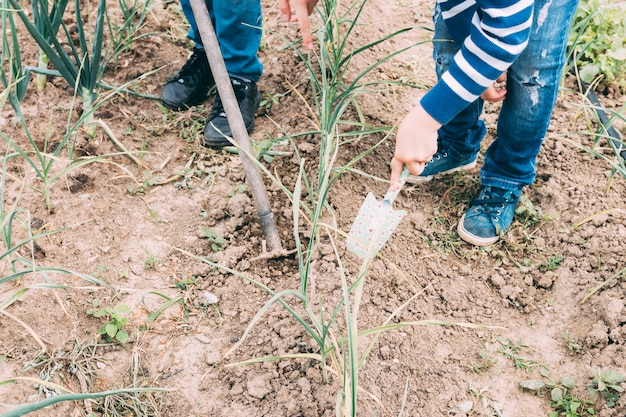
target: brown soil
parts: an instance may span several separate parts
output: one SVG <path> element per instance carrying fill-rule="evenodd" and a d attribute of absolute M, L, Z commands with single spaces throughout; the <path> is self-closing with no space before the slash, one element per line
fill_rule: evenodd
<path fill-rule="evenodd" d="M 103 156 L 102 161 L 71 170 L 53 183 L 49 211 L 40 192 L 42 183 L 21 156 L 5 160 L 1 226 L 13 225 L 12 246 L 28 238 L 28 229 L 40 237 L 0 260 L 0 277 L 12 274 L 11 258 L 22 257 L 38 265 L 76 271 L 72 273 L 30 274 L 0 283 L 0 380 L 22 378 L 0 387 L 0 414 L 15 405 L 40 401 L 55 390 L 24 378 L 41 378 L 75 392 L 96 392 L 129 387 L 166 388 L 174 391 L 136 394 L 84 402 L 67 402 L 35 412 L 33 416 L 277 416 L 333 417 L 343 378 L 330 370 L 325 381 L 314 340 L 283 306 L 276 303 L 260 316 L 245 339 L 243 333 L 271 296 L 259 283 L 275 292 L 301 289 L 298 254 L 263 259 L 264 237 L 239 156 L 203 148 L 199 142 L 211 102 L 180 114 L 163 110 L 156 101 L 117 93 L 95 112 L 124 146 L 141 159 L 141 168 L 120 152 L 100 127 L 95 137 L 73 136 L 77 156 Z M 594 370 L 614 370 L 626 376 L 626 280 L 618 273 L 626 267 L 626 182 L 605 162 L 574 145 L 592 146 L 586 125 L 580 97 L 563 89 L 547 139 L 537 162 L 538 180 L 524 191 L 526 212 L 520 212 L 504 241 L 488 248 L 475 248 L 459 240 L 455 226 L 478 186 L 478 171 L 446 176 L 421 186 L 407 185 L 394 204 L 408 213 L 366 273 L 358 319 L 359 331 L 390 323 L 425 322 L 359 338 L 360 355 L 371 347 L 359 375 L 358 416 L 549 416 L 550 399 L 520 390 L 520 383 L 527 380 L 559 381 L 569 375 L 575 383 L 571 395 L 592 401 L 597 416 L 626 416 L 626 399 L 622 396 L 612 408 L 601 396 L 587 392 Z M 299 37 L 296 26 L 284 22 L 275 3 L 264 3 L 265 47 L 259 54 L 266 68 L 259 89 L 280 98 L 279 104 L 260 110 L 252 140 L 290 136 L 294 141 L 279 148 L 292 154 L 263 163 L 289 191 L 295 189 L 301 155 L 309 178 L 315 178 L 319 153 L 319 136 L 298 134 L 315 129 L 307 106 L 313 105 L 307 70 L 286 41 Z M 330 189 L 319 240 L 312 254 L 308 296 L 313 315 L 328 318 L 342 297 L 342 274 L 353 283 L 363 262 L 345 249 L 345 239 L 333 229 L 347 232 L 368 191 L 383 196 L 394 141 L 391 136 L 355 167 L 364 173 L 343 173 Z M 105 82 L 117 86 L 156 69 L 131 88 L 157 97 L 165 81 L 183 64 L 189 51 L 182 15 L 158 2 L 141 33 L 152 34 L 135 42 L 105 74 Z M 396 3 L 368 1 L 349 49 L 360 46 L 406 26 L 417 28 L 354 58 L 346 78 L 353 77 L 375 60 L 427 37 L 431 3 L 421 0 Z M 61 79 L 53 79 L 41 93 L 31 84 L 22 107 L 31 133 L 42 149 L 63 139 L 74 91 Z M 393 126 L 425 90 L 396 85 L 357 96 L 365 122 L 375 126 Z M 421 44 L 384 63 L 370 78 L 430 85 L 434 81 L 429 44 Z M 292 203 L 282 188 L 269 180 L 265 181 L 283 248 L 295 249 Z M 105 343 L 97 334 L 104 320 L 88 314 L 97 302 L 98 308 L 128 305 L 127 343 Z M 0 114 L 0 131 L 23 149 L 32 149 L 7 102 Z M 341 148 L 337 164 L 344 164 L 385 137 L 374 133 Z M 496 104 L 484 112 L 489 131 L 484 147 L 491 141 L 498 116 Z M 331 333 L 340 347 L 346 332 L 342 309 Z M 232 365 L 245 359 L 289 355 L 300 357 L 247 365 Z M 24 59 L 33 64 L 36 51 L 24 32 Z M 604 106 L 619 111 L 622 98 L 601 96 Z M 298 237 L 308 245 L 310 225 L 301 218 Z M 304 305 L 291 295 L 283 298 L 302 315 Z M 66 166 L 66 150 L 51 168 L 57 174 Z M 88 274 L 107 283 L 107 287 L 84 281 L 77 273 Z M 31 289 L 7 307 L 2 303 L 26 287 Z M 614 276 L 610 283 L 583 302 L 589 291 Z M 175 301 L 154 319 L 149 316 L 169 300 Z M 601 139 L 598 153 L 610 158 L 612 153 Z M 226 240 L 222 243 L 206 238 L 206 230 Z M 471 324 L 475 327 L 439 324 L 435 322 Z M 67 288 L 53 288 L 45 283 L 65 284 Z M 203 262 L 205 256 L 222 267 Z M 12 224 L 5 216 L 15 210 Z M 351 109 L 346 118 L 358 120 Z M 224 358 L 237 341 L 243 342 Z M 7 155 L 16 150 L 7 144 Z"/>

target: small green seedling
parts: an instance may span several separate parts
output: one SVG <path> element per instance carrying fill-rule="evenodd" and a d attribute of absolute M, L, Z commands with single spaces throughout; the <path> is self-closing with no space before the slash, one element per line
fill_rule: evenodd
<path fill-rule="evenodd" d="M 116 340 L 120 343 L 126 343 L 128 339 L 129 335 L 123 328 L 129 320 L 123 315 L 131 312 L 130 307 L 124 304 L 120 304 L 114 308 L 108 307 L 97 309 L 91 309 L 86 312 L 96 318 L 103 318 L 107 321 L 99 328 L 99 333 L 106 342 L 110 343 Z M 94 307 L 98 307 L 98 301 L 94 299 Z"/>
<path fill-rule="evenodd" d="M 546 366 L 533 359 L 529 359 L 525 358 L 520 355 L 521 350 L 524 346 L 521 338 L 516 344 L 509 339 L 504 340 L 498 339 L 497 340 L 502 346 L 496 350 L 503 354 L 505 358 L 512 360 L 516 369 L 522 369 L 531 374 L 536 368 L 542 376 L 548 376 L 548 371 Z"/>
<path fill-rule="evenodd" d="M 543 221 L 549 220 L 549 217 L 545 215 L 542 209 L 538 206 L 533 204 L 531 200 L 524 195 L 522 195 L 518 206 L 515 211 L 516 216 L 518 220 L 522 223 L 525 228 L 532 226 L 539 223 Z"/>
<path fill-rule="evenodd" d="M 211 249 L 215 252 L 223 251 L 226 240 L 215 232 L 206 228 L 202 228 L 202 233 L 203 237 L 209 240 L 211 247 Z"/>
<path fill-rule="evenodd" d="M 605 398 L 607 406 L 611 408 L 614 407 L 620 396 L 625 390 L 618 384 L 624 382 L 624 377 L 619 372 L 612 370 L 592 369 L 593 378 L 588 389 L 590 393 L 601 393 Z"/>
<path fill-rule="evenodd" d="M 534 392 L 537 396 L 542 397 L 548 392 L 550 393 L 550 404 L 554 411 L 549 414 L 549 417 L 587 417 L 595 415 L 595 411 L 592 407 L 593 401 L 578 398 L 572 395 L 571 391 L 575 386 L 574 380 L 570 376 L 566 376 L 560 381 L 551 381 L 545 382 L 538 380 L 531 380 L 520 382 L 520 388 L 524 391 L 529 391 Z"/>
<path fill-rule="evenodd" d="M 471 364 L 469 368 L 470 371 L 476 374 L 481 374 L 491 369 L 497 362 L 497 360 L 486 353 L 479 352 L 480 360 Z"/>
<path fill-rule="evenodd" d="M 246 185 L 244 184 L 238 184 L 232 192 L 228 194 L 228 198 L 231 198 L 236 195 L 239 194 L 247 193 L 248 189 Z"/>
<path fill-rule="evenodd" d="M 276 93 L 272 94 L 268 93 L 263 93 L 263 97 L 259 105 L 260 108 L 264 108 L 268 111 L 270 111 L 273 106 L 277 106 L 280 102 L 280 99 L 286 94 L 282 93 Z"/>
<path fill-rule="evenodd" d="M 147 270 L 154 269 L 157 264 L 161 261 L 158 257 L 151 253 L 149 250 L 142 246 L 142 248 L 146 254 L 148 256 L 147 257 L 144 261 L 144 269 Z"/>
<path fill-rule="evenodd" d="M 543 272 L 552 271 L 557 269 L 564 259 L 564 257 L 560 255 L 557 255 L 550 258 L 545 262 L 540 265 L 539 265 L 538 269 Z"/>
<path fill-rule="evenodd" d="M 582 350 L 582 346 L 579 342 L 579 338 L 575 336 L 570 337 L 568 333 L 566 331 L 562 336 L 563 340 L 566 342 L 568 350 L 573 354 L 574 353 L 579 354 Z"/>

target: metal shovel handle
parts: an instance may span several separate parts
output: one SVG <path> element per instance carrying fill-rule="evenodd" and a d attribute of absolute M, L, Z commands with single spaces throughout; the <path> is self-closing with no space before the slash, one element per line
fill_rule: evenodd
<path fill-rule="evenodd" d="M 261 227 L 270 251 L 283 251 L 276 227 L 264 184 L 255 160 L 247 131 L 221 52 L 218 40 L 204 0 L 191 0 L 190 3 L 206 53 L 207 57 L 227 118 L 235 142 L 243 152 L 239 152 L 247 179 L 254 199 Z"/>

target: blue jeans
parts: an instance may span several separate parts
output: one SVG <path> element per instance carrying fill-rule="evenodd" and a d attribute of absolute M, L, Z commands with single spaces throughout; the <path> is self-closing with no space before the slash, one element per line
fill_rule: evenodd
<path fill-rule="evenodd" d="M 205 0 L 227 70 L 230 76 L 237 76 L 247 78 L 253 81 L 258 81 L 263 72 L 263 67 L 257 55 L 262 36 L 262 12 L 260 0 Z M 183 12 L 190 24 L 188 36 L 198 47 L 202 48 L 202 42 L 189 0 L 180 0 Z"/>
<path fill-rule="evenodd" d="M 528 46 L 508 70 L 506 87 L 507 93 L 499 114 L 496 139 L 486 151 L 484 164 L 480 171 L 481 183 L 485 186 L 513 189 L 532 184 L 536 176 L 536 159 L 548 127 L 556 100 L 563 68 L 570 24 L 578 4 L 578 0 L 535 0 L 533 25 Z M 479 98 L 460 113 L 448 124 L 439 130 L 439 146 L 452 156 L 461 158 L 476 154 L 480 148 L 480 144 L 486 132 L 484 122 L 479 119 L 483 108 L 483 101 Z M 438 78 L 446 71 L 453 57 L 460 50 L 460 45 L 452 41 L 438 7 L 433 14 L 434 27 L 434 58 Z"/>

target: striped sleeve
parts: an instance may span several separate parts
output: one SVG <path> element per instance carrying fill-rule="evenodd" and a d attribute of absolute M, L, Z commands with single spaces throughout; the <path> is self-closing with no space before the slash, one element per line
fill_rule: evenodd
<path fill-rule="evenodd" d="M 422 107 L 440 123 L 445 124 L 476 99 L 510 66 L 526 47 L 531 30 L 533 15 L 533 0 L 446 0 L 438 2 L 444 19 L 453 39 L 463 46 L 455 56 L 448 70 L 437 83 L 421 100 Z"/>

